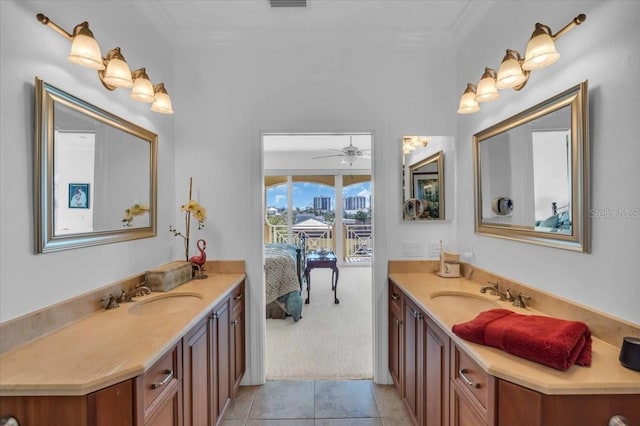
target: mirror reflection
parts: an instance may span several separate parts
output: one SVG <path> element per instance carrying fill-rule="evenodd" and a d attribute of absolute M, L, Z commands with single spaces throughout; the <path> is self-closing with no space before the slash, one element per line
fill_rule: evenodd
<path fill-rule="evenodd" d="M 146 237 L 155 236 L 156 171 L 155 167 L 157 135 L 93 106 L 36 78 L 36 106 L 37 122 L 36 177 L 37 249 L 39 253 Z"/>
<path fill-rule="evenodd" d="M 476 232 L 486 234 L 581 251 L 587 251 L 586 235 L 588 230 L 585 214 L 587 207 L 588 159 L 586 82 L 577 86 L 511 118 L 474 135 L 474 154 L 476 173 Z"/>
<path fill-rule="evenodd" d="M 432 138 L 422 136 L 404 136 L 403 141 L 403 220 L 445 220 L 444 181 L 444 151 L 438 150 L 439 144 L 430 144 Z"/>

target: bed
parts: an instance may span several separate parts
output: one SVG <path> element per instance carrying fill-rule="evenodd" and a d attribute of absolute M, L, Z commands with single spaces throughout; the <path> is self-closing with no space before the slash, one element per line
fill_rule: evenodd
<path fill-rule="evenodd" d="M 302 310 L 302 300 L 301 293 L 304 281 L 305 243 L 303 237 L 298 244 L 265 244 L 264 248 L 265 258 L 265 280 L 266 318 L 284 319 L 290 315 L 296 323 L 301 318 Z"/>
<path fill-rule="evenodd" d="M 552 232 L 571 234 L 572 230 L 571 227 L 572 223 L 570 218 L 569 205 L 558 206 L 558 202 L 551 202 L 551 211 L 552 215 L 543 220 L 536 221 L 535 228 L 537 231 Z"/>

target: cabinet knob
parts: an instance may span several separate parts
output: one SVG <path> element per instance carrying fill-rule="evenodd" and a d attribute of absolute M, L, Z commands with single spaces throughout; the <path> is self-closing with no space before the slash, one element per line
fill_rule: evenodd
<path fill-rule="evenodd" d="M 242 299 L 243 298 L 243 294 L 240 294 L 236 296 L 235 295 L 234 300 L 236 300 L 237 301 Z"/>
<path fill-rule="evenodd" d="M 397 295 L 392 293 L 391 296 L 392 300 L 396 301 L 399 300 L 400 297 Z"/>
<path fill-rule="evenodd" d="M 614 415 L 609 419 L 608 426 L 630 426 L 630 424 L 627 418 L 621 415 Z"/>
<path fill-rule="evenodd" d="M 10 415 L 8 415 L 0 417 L 0 426 L 20 426 L 20 424 L 16 418 Z"/>

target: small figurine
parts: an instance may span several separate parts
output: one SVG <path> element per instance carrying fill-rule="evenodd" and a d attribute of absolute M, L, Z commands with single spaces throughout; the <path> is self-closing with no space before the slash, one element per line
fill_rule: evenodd
<path fill-rule="evenodd" d="M 206 241 L 202 239 L 198 239 L 196 246 L 200 253 L 200 255 L 192 256 L 189 261 L 196 269 L 195 274 L 195 278 L 202 279 L 208 277 L 203 273 L 206 260 L 206 251 L 205 253 L 206 245 Z"/>

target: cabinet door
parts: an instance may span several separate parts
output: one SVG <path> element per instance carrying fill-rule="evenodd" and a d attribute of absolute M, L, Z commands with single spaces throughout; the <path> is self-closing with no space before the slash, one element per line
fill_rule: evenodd
<path fill-rule="evenodd" d="M 422 425 L 422 404 L 418 401 L 422 401 L 422 384 L 423 386 L 421 360 L 422 338 L 421 313 L 413 302 L 405 298 L 404 301 L 404 318 L 403 322 L 404 326 L 404 370 L 402 375 L 404 402 L 417 424 Z"/>
<path fill-rule="evenodd" d="M 468 399 L 465 393 L 461 392 L 457 385 L 452 381 L 450 384 L 451 395 L 450 393 L 451 403 L 450 408 L 451 426 L 488 426 L 484 416 L 477 412 L 473 405 Z"/>
<path fill-rule="evenodd" d="M 231 396 L 235 396 L 238 390 L 241 381 L 245 371 L 245 320 L 244 297 L 244 282 L 232 293 L 231 306 L 232 304 L 232 315 L 230 335 L 231 340 L 230 344 L 231 354 L 230 354 L 232 381 Z"/>
<path fill-rule="evenodd" d="M 180 383 L 173 383 L 169 392 L 167 392 L 166 397 L 163 396 L 162 401 L 158 408 L 149 419 L 146 419 L 145 426 L 183 426 L 182 405 L 182 393 Z"/>
<path fill-rule="evenodd" d="M 184 421 L 186 425 L 195 426 L 206 426 L 211 425 L 211 403 L 212 397 L 211 384 L 211 336 L 212 314 L 198 323 L 183 339 L 183 377 L 184 409 Z"/>
<path fill-rule="evenodd" d="M 388 355 L 389 359 L 389 371 L 398 393 L 402 396 L 402 383 L 401 379 L 402 375 L 403 339 L 402 340 L 403 330 L 402 323 L 403 323 L 402 298 L 402 294 L 394 284 L 390 282 L 389 287 L 389 351 Z"/>
<path fill-rule="evenodd" d="M 424 406 L 424 424 L 431 426 L 444 426 L 449 424 L 449 391 L 448 387 L 449 383 L 449 339 L 446 333 L 436 324 L 429 318 L 425 317 L 423 325 L 424 357 L 423 363 L 424 367 L 424 396 L 423 400 Z"/>
<path fill-rule="evenodd" d="M 216 424 L 221 417 L 230 399 L 230 335 L 230 324 L 229 299 L 227 299 L 214 310 L 213 319 L 212 335 L 213 363 L 213 408 L 212 423 Z"/>

